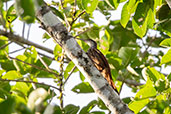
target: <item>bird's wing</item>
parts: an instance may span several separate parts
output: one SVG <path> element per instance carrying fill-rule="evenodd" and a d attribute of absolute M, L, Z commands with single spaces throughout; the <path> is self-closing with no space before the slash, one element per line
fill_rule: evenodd
<path fill-rule="evenodd" d="M 108 82 L 116 92 L 118 92 L 112 78 L 109 64 L 108 63 L 108 62 L 105 57 L 98 49 L 94 48 L 90 48 L 88 51 L 88 55 L 91 59 L 96 67 L 101 73 Z"/>

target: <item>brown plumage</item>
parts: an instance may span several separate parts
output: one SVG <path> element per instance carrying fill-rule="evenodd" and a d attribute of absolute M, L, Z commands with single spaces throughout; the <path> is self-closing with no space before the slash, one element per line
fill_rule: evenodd
<path fill-rule="evenodd" d="M 109 66 L 108 62 L 105 57 L 97 48 L 97 44 L 94 40 L 90 39 L 86 39 L 88 40 L 82 40 L 85 41 L 90 47 L 87 53 L 90 58 L 96 67 L 101 73 L 103 76 L 108 82 L 114 90 L 118 93 L 119 93 L 117 90 L 117 89 L 113 81 L 111 74 L 110 66 Z"/>

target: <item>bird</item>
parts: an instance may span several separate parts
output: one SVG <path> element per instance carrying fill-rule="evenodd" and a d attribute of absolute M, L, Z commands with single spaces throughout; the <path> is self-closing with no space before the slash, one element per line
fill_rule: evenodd
<path fill-rule="evenodd" d="M 95 66 L 100 72 L 103 76 L 108 82 L 111 87 L 119 94 L 119 93 L 113 81 L 111 73 L 110 67 L 106 58 L 102 53 L 101 51 L 97 49 L 97 44 L 94 40 L 90 39 L 80 39 L 79 37 L 79 40 L 81 40 L 88 44 L 90 48 L 88 49 L 87 54 Z"/>

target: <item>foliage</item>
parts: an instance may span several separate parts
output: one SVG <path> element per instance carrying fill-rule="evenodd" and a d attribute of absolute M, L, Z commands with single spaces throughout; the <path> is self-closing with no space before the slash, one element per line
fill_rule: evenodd
<path fill-rule="evenodd" d="M 167 114 L 171 113 L 171 90 L 170 88 L 171 74 L 169 70 L 165 75 L 162 71 L 166 68 L 170 68 L 171 62 L 171 11 L 168 4 L 163 0 L 92 0 L 75 0 L 64 0 L 62 4 L 51 0 L 48 4 L 54 13 L 60 18 L 64 24 L 67 19 L 69 25 L 66 24 L 73 36 L 78 35 L 78 38 L 86 39 L 89 38 L 94 39 L 98 44 L 98 49 L 101 50 L 108 60 L 111 68 L 113 79 L 117 83 L 117 88 L 121 89 L 124 82 L 136 94 L 134 98 L 123 98 L 123 100 L 135 113 L 144 114 L 152 113 L 161 114 Z M 32 114 L 36 112 L 45 113 L 45 114 L 50 112 L 61 114 L 86 114 L 104 114 L 107 108 L 100 99 L 93 100 L 84 107 L 77 106 L 69 102 L 67 106 L 63 106 L 64 94 L 63 96 L 64 85 L 70 77 L 71 73 L 79 72 L 80 78 L 82 82 L 76 85 L 71 91 L 80 94 L 85 94 L 94 92 L 90 85 L 85 79 L 78 69 L 74 69 L 74 64 L 64 54 L 60 46 L 56 45 L 54 49 L 53 59 L 45 55 L 46 54 L 40 56 L 38 49 L 31 45 L 27 47 L 20 43 L 16 43 L 23 47 L 24 52 L 19 54 L 17 50 L 13 52 L 18 55 L 15 58 L 11 57 L 10 48 L 11 42 L 9 38 L 3 34 L 0 34 L 0 113 L 6 114 L 17 113 Z M 14 26 L 17 26 L 16 21 L 22 22 L 35 25 L 38 21 L 35 17 L 35 4 L 34 0 L 2 0 L 0 3 L 0 30 L 4 29 L 6 31 L 14 35 L 15 35 Z M 40 78 L 49 78 L 53 79 L 59 89 L 59 94 L 55 94 L 51 89 L 49 85 L 37 83 Z M 94 17 L 94 13 L 100 12 L 108 22 L 106 25 L 98 25 Z M 112 20 L 112 16 L 119 5 L 123 5 L 120 20 Z M 54 96 L 57 96 L 60 102 L 53 106 L 49 103 Z M 45 32 L 41 40 L 45 43 L 52 38 Z M 59 69 L 52 68 L 48 67 L 57 60 L 59 64 Z M 86 51 L 88 47 L 84 42 L 78 41 L 81 47 Z M 134 82 L 140 83 L 145 82 L 142 86 L 137 86 Z M 126 80 L 133 80 L 133 83 L 127 83 Z M 98 107 L 99 110 L 94 110 L 94 107 Z M 40 0 L 40 4 L 42 4 L 43 0 Z M 120 76 L 123 80 L 119 80 Z M 14 81 L 15 83 L 10 83 Z"/>

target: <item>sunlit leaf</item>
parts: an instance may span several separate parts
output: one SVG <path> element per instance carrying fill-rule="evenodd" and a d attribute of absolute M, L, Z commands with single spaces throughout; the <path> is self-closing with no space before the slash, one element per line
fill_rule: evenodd
<path fill-rule="evenodd" d="M 15 7 L 14 9 L 14 5 L 11 5 L 7 12 L 6 18 L 9 23 L 13 22 L 17 17 Z"/>
<path fill-rule="evenodd" d="M 151 97 L 154 97 L 157 93 L 154 87 L 153 88 L 153 84 L 149 78 L 143 88 L 138 91 L 135 97 L 135 99 L 147 99 Z"/>
<path fill-rule="evenodd" d="M 66 79 L 68 76 L 70 71 L 74 68 L 75 64 L 71 61 L 70 61 L 66 68 L 66 70 L 64 72 L 64 78 Z"/>
<path fill-rule="evenodd" d="M 138 4 L 139 3 L 135 1 L 137 0 L 129 0 L 129 2 L 125 3 L 125 4 L 122 9 L 121 18 L 121 25 L 125 28 L 130 18 L 132 13 L 134 13 L 136 8 Z"/>
<path fill-rule="evenodd" d="M 171 62 L 171 49 L 169 49 L 167 53 L 163 56 L 161 60 L 161 64 L 167 64 Z"/>
<path fill-rule="evenodd" d="M 13 60 L 13 63 L 14 65 L 17 70 L 18 71 L 22 74 L 28 73 L 26 71 L 26 66 L 25 68 L 26 65 L 22 62 L 17 60 Z M 24 55 L 18 55 L 16 58 L 20 60 L 25 61 L 27 57 Z"/>
<path fill-rule="evenodd" d="M 28 85 L 25 83 L 24 82 L 17 82 L 14 86 L 12 86 L 12 90 L 17 92 L 20 91 L 22 94 L 23 97 L 25 96 L 27 96 L 27 93 L 28 93 L 29 89 Z M 23 95 L 25 95 L 23 96 Z"/>
<path fill-rule="evenodd" d="M 167 47 L 171 47 L 171 38 L 170 38 L 163 40 L 160 44 L 160 46 Z"/>
<path fill-rule="evenodd" d="M 92 13 L 96 8 L 98 4 L 99 0 L 82 0 L 82 5 L 85 10 L 89 13 Z"/>
<path fill-rule="evenodd" d="M 2 76 L 2 79 L 10 79 L 8 80 L 12 79 L 10 80 L 21 78 L 23 76 L 16 71 L 14 70 L 10 70 L 12 71 L 8 71 L 6 74 Z"/>
<path fill-rule="evenodd" d="M 58 60 L 58 58 L 62 52 L 62 48 L 57 44 L 54 49 L 54 52 L 55 60 Z"/>
<path fill-rule="evenodd" d="M 142 99 L 134 101 L 133 101 L 129 103 L 128 107 L 132 110 L 135 112 L 133 113 L 138 113 L 144 106 L 148 104 L 150 100 L 148 99 Z"/>
<path fill-rule="evenodd" d="M 155 82 L 160 79 L 163 79 L 164 81 L 165 77 L 161 74 L 154 68 L 152 68 L 148 67 L 148 71 L 147 72 L 151 80 Z"/>

